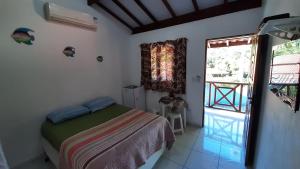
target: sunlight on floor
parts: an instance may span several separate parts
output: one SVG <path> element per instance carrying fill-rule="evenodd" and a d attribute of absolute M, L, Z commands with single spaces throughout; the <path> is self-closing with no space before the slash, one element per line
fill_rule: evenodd
<path fill-rule="evenodd" d="M 185 131 L 185 135 L 176 135 L 176 141 L 174 146 L 171 150 L 166 152 L 156 165 L 155 169 L 196 169 L 245 169 L 244 164 L 244 145 L 243 140 L 244 118 L 244 114 L 227 111 L 212 109 L 205 109 L 205 127 L 201 129 L 189 126 Z"/>
<path fill-rule="evenodd" d="M 232 161 L 239 162 L 243 162 L 244 157 L 243 154 L 243 150 L 244 142 L 243 138 L 244 126 L 244 122 L 245 114 L 228 111 L 205 108 L 205 138 L 215 140 L 222 139 L 222 148 L 220 152 L 220 156 L 226 158 L 230 159 Z"/>

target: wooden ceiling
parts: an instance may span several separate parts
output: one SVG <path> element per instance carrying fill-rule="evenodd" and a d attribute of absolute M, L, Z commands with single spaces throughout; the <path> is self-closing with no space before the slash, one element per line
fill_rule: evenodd
<path fill-rule="evenodd" d="M 144 32 L 167 27 L 185 23 L 203 19 L 249 9 L 254 8 L 261 7 L 262 0 L 87 0 L 87 5 L 96 5 L 108 13 L 131 30 L 133 34 Z"/>

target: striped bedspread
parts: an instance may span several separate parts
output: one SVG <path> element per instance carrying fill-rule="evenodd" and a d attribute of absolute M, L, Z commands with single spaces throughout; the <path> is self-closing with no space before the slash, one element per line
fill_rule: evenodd
<path fill-rule="evenodd" d="M 135 169 L 144 164 L 148 157 L 149 157 L 161 148 L 164 142 L 168 143 L 166 148 L 170 148 L 175 140 L 174 135 L 167 120 L 160 116 L 155 115 L 151 113 L 146 113 L 135 109 L 133 109 L 109 121 L 88 130 L 79 133 L 69 138 L 62 143 L 60 150 L 60 164 L 59 162 L 60 169 Z"/>

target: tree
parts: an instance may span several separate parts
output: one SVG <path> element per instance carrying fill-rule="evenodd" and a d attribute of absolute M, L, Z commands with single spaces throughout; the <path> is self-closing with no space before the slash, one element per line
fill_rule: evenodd
<path fill-rule="evenodd" d="M 280 45 L 274 46 L 273 51 L 274 49 L 274 57 L 283 55 L 296 54 L 300 54 L 300 38 L 299 40 L 291 41 Z"/>

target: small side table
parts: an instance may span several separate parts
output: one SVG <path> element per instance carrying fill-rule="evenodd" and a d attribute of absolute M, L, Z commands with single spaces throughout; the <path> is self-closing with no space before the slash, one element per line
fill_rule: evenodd
<path fill-rule="evenodd" d="M 166 117 L 166 110 L 168 107 L 171 108 L 173 104 L 172 102 L 167 104 L 160 102 L 161 112 L 163 114 L 160 114 L 164 117 Z M 186 129 L 186 107 L 184 107 L 182 112 L 181 113 L 181 114 L 183 118 L 184 129 L 185 127 Z"/>

